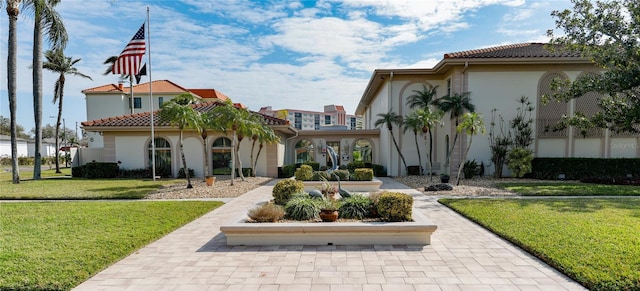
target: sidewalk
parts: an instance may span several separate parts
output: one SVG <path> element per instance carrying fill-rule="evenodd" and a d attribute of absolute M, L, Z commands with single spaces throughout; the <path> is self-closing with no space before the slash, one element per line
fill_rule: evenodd
<path fill-rule="evenodd" d="M 390 246 L 374 245 L 350 246 L 226 246 L 224 235 L 219 232 L 220 225 L 240 216 L 255 202 L 270 199 L 273 183 L 252 190 L 151 244 L 111 266 L 73 290 L 254 290 L 258 291 L 277 290 L 454 290 L 584 290 L 584 288 L 539 260 L 438 203 L 434 197 L 428 197 L 390 179 L 384 179 L 384 188 L 413 194 L 415 208 L 439 226 L 432 238 L 432 244 L 427 246 L 397 245 Z"/>

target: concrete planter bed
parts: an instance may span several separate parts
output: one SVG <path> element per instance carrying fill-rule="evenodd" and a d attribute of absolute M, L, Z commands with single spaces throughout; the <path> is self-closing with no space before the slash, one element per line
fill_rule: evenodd
<path fill-rule="evenodd" d="M 340 222 L 318 223 L 301 222 L 297 223 L 247 223 L 246 215 L 242 218 L 220 227 L 227 239 L 227 245 L 363 245 L 381 244 L 385 245 L 398 244 L 429 245 L 431 236 L 437 227 L 418 212 L 413 210 L 413 222 Z"/>
<path fill-rule="evenodd" d="M 377 192 L 382 184 L 382 181 L 374 178 L 372 181 L 341 181 L 340 184 L 341 188 L 350 192 Z M 304 185 L 304 190 L 307 192 L 315 189 L 319 189 L 325 182 L 321 181 L 303 181 Z M 338 181 L 329 181 L 330 184 L 338 186 Z"/>

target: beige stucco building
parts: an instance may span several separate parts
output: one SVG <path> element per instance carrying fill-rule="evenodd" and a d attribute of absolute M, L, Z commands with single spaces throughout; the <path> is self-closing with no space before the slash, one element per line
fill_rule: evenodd
<path fill-rule="evenodd" d="M 404 117 L 412 111 L 406 103 L 408 97 L 415 94 L 414 90 L 421 90 L 423 84 L 438 86 L 437 98 L 450 94 L 469 92 L 476 111 L 482 114 L 487 128 L 491 123 L 491 112 L 495 109 L 507 122 L 512 119 L 518 106 L 517 99 L 527 95 L 535 108 L 533 112 L 534 142 L 532 149 L 536 157 L 599 157 L 603 158 L 640 157 L 639 136 L 626 133 L 616 133 L 605 130 L 593 130 L 583 137 L 579 131 L 571 127 L 559 132 L 547 131 L 547 127 L 556 124 L 563 115 L 571 115 L 578 110 L 589 115 L 596 111 L 599 94 L 591 93 L 567 103 L 551 102 L 543 105 L 542 96 L 550 91 L 551 81 L 555 78 L 567 78 L 574 81 L 580 74 L 596 74 L 600 71 L 592 62 L 573 53 L 561 51 L 548 51 L 542 43 L 524 43 L 445 54 L 442 60 L 431 69 L 379 69 L 374 71 L 362 96 L 355 113 L 363 116 L 365 129 L 373 129 L 379 113 L 386 113 L 391 110 Z M 376 155 L 382 165 L 386 166 L 390 175 L 405 175 L 406 171 L 394 147 L 388 130 L 384 127 L 380 132 L 380 144 Z M 434 172 L 442 172 L 448 143 L 452 142 L 455 131 L 454 125 L 446 114 L 444 126 L 435 130 L 434 145 Z M 487 168 L 485 174 L 496 170 L 491 167 L 488 136 L 475 136 L 467 160 L 475 159 L 478 163 L 483 162 Z M 417 152 L 412 134 L 403 134 L 399 139 L 399 145 L 409 165 L 417 165 Z M 461 162 L 461 152 L 469 140 L 462 135 L 452 153 L 451 164 L 452 173 Z M 403 129 L 394 126 L 394 133 L 397 138 Z M 422 153 L 427 151 L 423 146 Z"/>

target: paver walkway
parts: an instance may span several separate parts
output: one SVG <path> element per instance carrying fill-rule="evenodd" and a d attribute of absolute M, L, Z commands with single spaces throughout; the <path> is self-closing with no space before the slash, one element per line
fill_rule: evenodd
<path fill-rule="evenodd" d="M 264 201 L 270 198 L 272 186 L 262 186 L 237 198 L 138 251 L 106 269 L 79 286 L 74 290 L 253 290 L 258 291 L 281 290 L 390 290 L 394 291 L 413 290 L 584 290 L 584 288 L 539 260 L 438 203 L 434 197 L 428 197 L 390 179 L 384 179 L 384 188 L 397 190 L 414 195 L 414 207 L 439 226 L 432 238 L 432 244 L 427 246 L 398 245 L 326 246 L 226 246 L 225 237 L 219 230 L 220 225 L 238 218 L 256 201 Z"/>

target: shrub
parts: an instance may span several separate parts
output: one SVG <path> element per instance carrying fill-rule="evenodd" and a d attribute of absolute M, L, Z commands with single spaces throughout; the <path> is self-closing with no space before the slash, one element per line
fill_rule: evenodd
<path fill-rule="evenodd" d="M 388 221 L 412 221 L 412 213 L 413 197 L 409 195 L 404 193 L 394 192 L 385 192 L 380 195 L 377 206 L 378 213 L 383 220 Z"/>
<path fill-rule="evenodd" d="M 79 167 L 72 168 L 72 177 L 81 177 L 90 179 L 111 178 L 115 178 L 119 175 L 119 171 L 117 163 L 102 163 L 92 162 Z"/>
<path fill-rule="evenodd" d="M 371 199 L 368 197 L 360 194 L 356 194 L 348 198 L 343 199 L 343 202 L 339 209 L 340 218 L 355 219 L 362 219 L 369 216 L 370 211 Z"/>
<path fill-rule="evenodd" d="M 249 210 L 248 215 L 251 219 L 257 222 L 275 222 L 284 218 L 285 212 L 284 208 L 282 206 L 270 203 L 265 204 L 260 206 Z"/>
<path fill-rule="evenodd" d="M 314 173 L 312 167 L 308 165 L 301 165 L 300 168 L 296 169 L 295 174 L 295 176 L 296 180 L 305 181 L 309 181 L 313 179 Z"/>
<path fill-rule="evenodd" d="M 242 170 L 243 176 L 248 177 L 249 177 L 253 176 L 251 168 L 242 168 Z M 236 167 L 235 172 L 236 176 L 239 176 L 239 173 L 237 168 Z"/>
<path fill-rule="evenodd" d="M 282 168 L 282 177 L 280 178 L 289 178 L 294 176 L 296 168 L 296 165 L 294 164 L 290 165 L 284 165 Z"/>
<path fill-rule="evenodd" d="M 311 181 L 319 181 L 330 180 L 331 178 L 329 173 L 325 171 L 315 171 L 313 174 Z"/>
<path fill-rule="evenodd" d="M 285 205 L 288 201 L 295 193 L 299 193 L 304 191 L 304 185 L 302 181 L 295 180 L 291 179 L 285 179 L 275 183 L 272 193 L 276 204 L 281 205 Z"/>
<path fill-rule="evenodd" d="M 294 220 L 308 220 L 315 219 L 319 218 L 319 212 L 320 210 L 319 201 L 308 196 L 306 197 L 296 197 L 288 201 L 284 207 L 287 217 Z"/>
<path fill-rule="evenodd" d="M 152 173 L 150 168 L 146 169 L 120 169 L 119 173 L 119 177 L 122 178 L 140 179 L 145 178 L 152 178 Z"/>
<path fill-rule="evenodd" d="M 507 156 L 507 166 L 512 172 L 513 176 L 521 178 L 526 174 L 531 173 L 532 169 L 533 152 L 529 149 L 525 148 L 519 148 L 517 147 L 510 150 Z"/>
<path fill-rule="evenodd" d="M 333 181 L 337 181 L 336 175 L 338 178 L 339 176 L 340 181 L 348 181 L 349 179 L 350 174 L 348 170 L 334 170 L 332 174 L 330 176 L 331 179 L 328 180 Z"/>
<path fill-rule="evenodd" d="M 355 162 L 348 163 L 347 166 L 348 170 L 352 173 L 356 170 L 354 169 L 362 168 L 366 168 L 365 163 L 361 161 L 353 161 Z"/>
<path fill-rule="evenodd" d="M 314 162 L 308 161 L 304 163 L 304 165 L 308 165 L 312 167 L 312 170 L 317 171 L 318 171 L 320 166 L 318 162 Z M 302 166 L 303 165 L 298 165 L 298 167 Z"/>
<path fill-rule="evenodd" d="M 554 180 L 559 178 L 558 174 L 564 174 L 566 180 L 576 180 L 594 177 L 626 177 L 628 173 L 635 177 L 640 176 L 640 159 L 636 158 L 611 158 L 607 159 L 601 158 L 534 158 L 532 162 L 532 171 L 531 175 L 533 178 L 540 179 Z"/>
<path fill-rule="evenodd" d="M 474 176 L 478 174 L 478 166 L 476 161 L 475 159 L 469 161 L 469 160 L 464 163 L 463 170 L 464 178 L 466 179 L 470 179 L 474 177 Z"/>
<path fill-rule="evenodd" d="M 382 165 L 372 164 L 371 163 L 371 168 L 372 168 L 376 177 L 385 177 L 387 176 L 387 172 Z"/>
<path fill-rule="evenodd" d="M 178 178 L 186 178 L 186 177 L 185 173 L 184 168 L 180 168 L 178 174 Z M 194 177 L 194 170 L 190 168 L 189 169 L 189 177 L 192 178 Z"/>
<path fill-rule="evenodd" d="M 369 211 L 371 217 L 379 217 L 377 207 L 381 193 L 377 192 L 369 194 L 369 198 L 370 202 Z"/>
<path fill-rule="evenodd" d="M 373 170 L 369 168 L 359 168 L 355 169 L 350 179 L 356 181 L 369 181 L 373 180 Z"/>
<path fill-rule="evenodd" d="M 347 165 L 339 165 L 338 169 L 341 170 L 348 170 L 348 169 Z"/>

